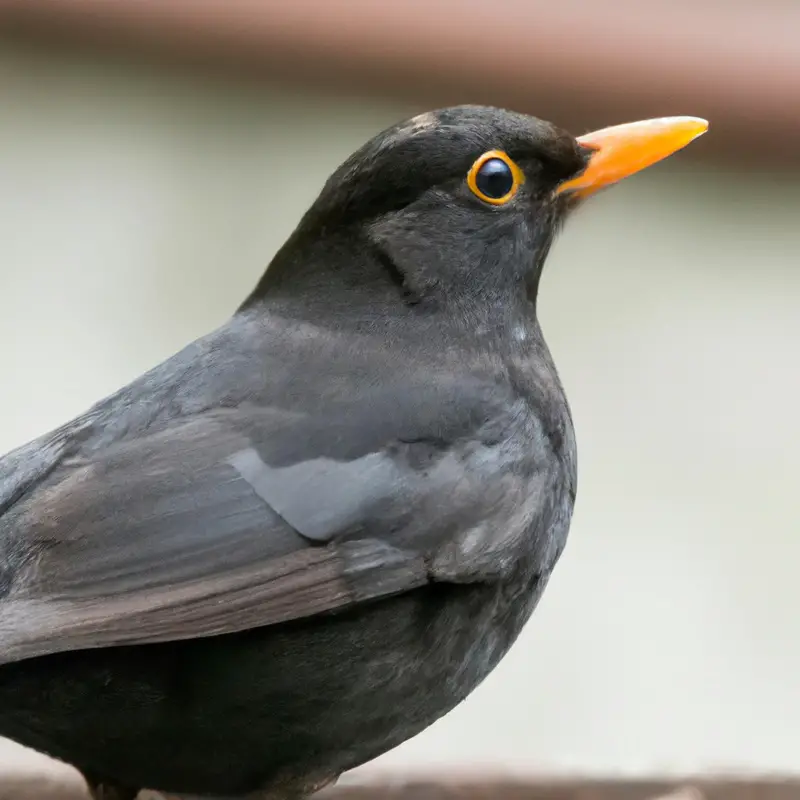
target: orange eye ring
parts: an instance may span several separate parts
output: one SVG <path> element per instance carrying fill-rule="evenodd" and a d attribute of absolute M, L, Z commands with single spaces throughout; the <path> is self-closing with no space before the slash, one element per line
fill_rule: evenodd
<path fill-rule="evenodd" d="M 524 174 L 518 166 L 505 152 L 498 150 L 490 150 L 483 154 L 474 163 L 467 174 L 467 183 L 471 191 L 481 200 L 492 205 L 498 206 L 505 205 L 513 198 L 524 181 Z M 489 193 L 489 188 L 492 183 L 497 187 L 503 189 L 508 186 L 507 190 Z M 506 168 L 505 172 L 497 162 L 501 162 Z"/>

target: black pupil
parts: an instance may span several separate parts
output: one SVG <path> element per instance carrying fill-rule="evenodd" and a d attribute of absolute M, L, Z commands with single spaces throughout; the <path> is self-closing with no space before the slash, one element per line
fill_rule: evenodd
<path fill-rule="evenodd" d="M 476 177 L 476 187 L 486 196 L 493 199 L 500 199 L 509 193 L 513 189 L 514 179 L 512 171 L 508 164 L 500 158 L 489 158 L 478 170 Z"/>

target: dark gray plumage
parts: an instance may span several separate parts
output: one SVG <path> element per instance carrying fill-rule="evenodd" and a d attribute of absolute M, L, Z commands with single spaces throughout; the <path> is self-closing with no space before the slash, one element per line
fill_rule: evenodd
<path fill-rule="evenodd" d="M 301 794 L 413 736 L 466 697 L 503 657 L 532 611 L 564 546 L 576 489 L 575 443 L 568 407 L 534 313 L 541 267 L 569 202 L 554 189 L 586 166 L 589 151 L 546 122 L 494 109 L 463 107 L 423 115 L 379 135 L 337 170 L 252 294 L 230 321 L 60 429 L 19 449 L 0 461 L 0 733 L 73 763 L 96 785 L 233 796 L 252 792 Z M 466 187 L 465 176 L 476 158 L 491 148 L 508 152 L 526 176 L 514 200 L 501 207 L 483 202 Z"/>

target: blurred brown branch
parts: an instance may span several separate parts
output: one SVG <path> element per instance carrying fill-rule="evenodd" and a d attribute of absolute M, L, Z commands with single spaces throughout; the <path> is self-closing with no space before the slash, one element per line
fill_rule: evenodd
<path fill-rule="evenodd" d="M 198 63 L 214 69 L 233 66 L 281 81 L 292 80 L 407 97 L 421 104 L 480 102 L 509 106 L 555 120 L 576 130 L 638 117 L 688 113 L 711 119 L 711 134 L 694 151 L 726 154 L 737 159 L 782 166 L 800 163 L 795 142 L 800 131 L 800 118 L 792 101 L 800 92 L 799 4 L 771 2 L 700 3 L 689 0 L 618 0 L 610 6 L 581 0 L 542 3 L 496 0 L 490 10 L 472 0 L 411 0 L 401 3 L 376 3 L 371 0 L 275 0 L 271 2 L 190 0 L 174 3 L 150 0 L 0 0 L 0 29 L 8 35 L 44 35 L 121 50 Z"/>
<path fill-rule="evenodd" d="M 399 776 L 373 780 L 363 784 L 333 786 L 314 796 L 320 800 L 800 800 L 800 778 L 762 778 L 693 776 L 677 779 L 534 779 L 505 779 L 501 777 L 460 779 L 454 774 L 423 780 L 401 780 Z M 25 781 L 5 783 L 0 772 L 0 800 L 46 800 L 75 800 L 80 797 L 88 797 L 83 790 L 58 776 L 43 774 L 38 778 L 30 774 Z M 147 791 L 140 793 L 138 800 L 164 800 L 164 795 Z M 57 785 L 59 779 L 63 781 L 60 793 Z"/>
<path fill-rule="evenodd" d="M 672 780 L 666 779 L 587 779 L 519 780 L 499 778 L 467 781 L 453 777 L 436 780 L 408 782 L 376 782 L 361 786 L 339 786 L 326 790 L 318 796 L 327 800 L 429 800 L 533 800 L 800 800 L 800 779 L 717 778 L 698 776 Z"/>

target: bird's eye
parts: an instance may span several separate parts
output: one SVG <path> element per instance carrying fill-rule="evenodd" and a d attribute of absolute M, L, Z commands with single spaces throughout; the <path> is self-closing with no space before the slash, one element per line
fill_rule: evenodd
<path fill-rule="evenodd" d="M 524 179 L 522 171 L 506 153 L 497 150 L 493 150 L 485 153 L 475 161 L 470 170 L 467 177 L 468 186 L 473 193 L 482 200 L 493 205 L 502 205 L 508 202 L 513 198 Z"/>

